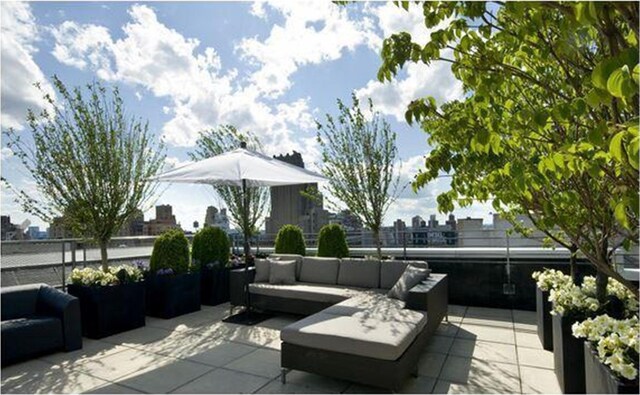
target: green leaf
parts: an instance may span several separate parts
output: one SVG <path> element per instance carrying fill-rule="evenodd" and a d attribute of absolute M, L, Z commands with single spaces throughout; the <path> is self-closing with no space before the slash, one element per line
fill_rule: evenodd
<path fill-rule="evenodd" d="M 609 77 L 618 66 L 614 59 L 606 59 L 599 63 L 594 69 L 591 77 L 593 84 L 596 88 L 607 90 L 607 82 Z"/>
<path fill-rule="evenodd" d="M 607 90 L 597 88 L 593 88 L 587 95 L 585 99 L 587 103 L 590 107 L 595 108 L 603 104 L 608 104 L 611 100 L 612 97 Z"/>
<path fill-rule="evenodd" d="M 618 202 L 615 207 L 614 211 L 614 215 L 616 219 L 623 227 L 628 229 L 630 228 L 629 223 L 629 222 L 626 211 L 626 205 L 624 201 L 622 202 Z"/>
<path fill-rule="evenodd" d="M 634 137 L 630 142 L 627 147 L 627 154 L 630 165 L 636 170 L 640 169 L 639 168 L 639 143 L 640 137 Z"/>
<path fill-rule="evenodd" d="M 625 133 L 624 131 L 617 133 L 611 140 L 610 144 L 609 151 L 613 157 L 619 161 L 622 161 L 622 156 L 623 152 L 622 143 Z"/>
<path fill-rule="evenodd" d="M 633 67 L 632 77 L 635 83 L 639 85 L 640 85 L 640 64 L 636 64 L 634 68 Z"/>
<path fill-rule="evenodd" d="M 637 91 L 636 86 L 631 80 L 629 71 L 626 65 L 613 71 L 609 77 L 607 81 L 607 89 L 611 95 L 615 97 L 622 98 L 628 97 L 634 95 Z"/>

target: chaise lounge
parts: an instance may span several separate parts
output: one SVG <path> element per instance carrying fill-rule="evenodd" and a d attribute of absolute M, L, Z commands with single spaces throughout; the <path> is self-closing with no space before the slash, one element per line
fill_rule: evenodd
<path fill-rule="evenodd" d="M 283 284 L 275 284 L 265 274 L 269 261 L 257 261 L 248 287 L 252 308 L 263 310 L 309 315 L 281 330 L 281 355 L 282 379 L 285 383 L 288 370 L 300 370 L 397 391 L 411 374 L 416 374 L 419 357 L 429 337 L 447 314 L 448 300 L 448 280 L 445 274 L 432 274 L 416 285 L 410 287 L 401 299 L 386 296 L 399 280 L 404 281 L 404 274 L 408 267 L 427 270 L 427 262 L 409 261 L 319 258 L 290 255 L 273 255 L 269 258 L 282 261 L 295 260 L 295 281 L 287 281 Z M 232 275 L 242 275 L 241 271 Z"/>

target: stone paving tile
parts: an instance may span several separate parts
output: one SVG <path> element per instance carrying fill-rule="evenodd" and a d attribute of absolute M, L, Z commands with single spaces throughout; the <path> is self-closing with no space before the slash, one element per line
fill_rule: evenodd
<path fill-rule="evenodd" d="M 420 376 L 418 377 L 410 377 L 402 388 L 399 392 L 409 394 L 424 394 L 431 393 L 433 390 L 436 382 L 436 378 Z"/>
<path fill-rule="evenodd" d="M 286 385 L 293 384 L 299 386 L 305 387 L 325 393 L 340 393 L 344 391 L 349 387 L 350 383 L 346 381 L 305 372 L 292 370 L 288 372 L 286 376 Z M 280 377 L 278 377 L 276 381 L 280 382 Z"/>
<path fill-rule="evenodd" d="M 551 369 L 543 369 L 525 366 L 521 366 L 520 369 L 522 384 L 522 391 L 526 394 L 535 394 L 539 393 L 544 394 L 561 394 L 562 392 L 556 376 L 553 370 L 553 365 L 551 365 Z"/>
<path fill-rule="evenodd" d="M 228 310 L 217 308 L 211 308 L 187 314 L 170 319 L 148 318 L 147 326 L 159 328 L 174 331 L 192 331 L 204 325 L 210 324 L 212 322 L 220 321 L 228 315 Z"/>
<path fill-rule="evenodd" d="M 43 356 L 38 358 L 53 365 L 59 365 L 65 368 L 74 368 L 79 366 L 89 360 L 98 360 L 107 356 L 126 350 L 128 348 L 121 346 L 114 346 L 114 344 L 106 342 L 84 338 L 82 349 L 69 352 L 60 352 Z"/>
<path fill-rule="evenodd" d="M 257 350 L 257 348 L 243 344 L 225 341 L 214 345 L 200 352 L 194 353 L 187 358 L 188 360 L 216 367 L 221 367 L 228 364 L 237 359 Z"/>
<path fill-rule="evenodd" d="M 1 393 L 22 393 L 26 394 L 35 393 L 78 393 L 88 391 L 96 387 L 106 385 L 108 382 L 84 373 L 63 368 L 57 365 L 55 366 L 39 360 L 33 360 L 26 362 L 10 366 L 2 369 L 2 381 L 0 389 Z"/>
<path fill-rule="evenodd" d="M 471 357 L 482 360 L 517 364 L 516 348 L 514 345 L 499 343 L 456 338 L 449 352 L 450 355 L 465 357 Z"/>
<path fill-rule="evenodd" d="M 542 349 L 538 349 L 522 347 L 518 347 L 518 359 L 521 366 L 525 365 L 526 366 L 545 368 L 554 367 L 554 357 L 553 352 L 547 351 Z"/>
<path fill-rule="evenodd" d="M 537 320 L 535 312 L 519 310 L 513 310 L 513 316 L 514 326 L 517 331 L 522 331 L 537 332 Z"/>
<path fill-rule="evenodd" d="M 513 318 L 512 311 L 507 309 L 501 309 L 481 307 L 477 307 L 469 306 L 465 314 L 465 318 L 476 318 L 489 319 L 512 320 Z"/>
<path fill-rule="evenodd" d="M 437 336 L 438 335 L 444 336 L 455 337 L 459 331 L 460 325 L 461 324 L 449 322 L 451 323 L 442 322 L 438 327 L 436 331 Z"/>
<path fill-rule="evenodd" d="M 253 393 L 269 383 L 270 379 L 245 373 L 220 368 L 212 371 L 180 387 L 171 393 L 200 394 L 208 394 L 212 393 L 221 394 L 246 393 Z"/>
<path fill-rule="evenodd" d="M 449 355 L 438 378 L 450 382 L 481 387 L 488 388 L 502 392 L 509 392 L 511 393 L 520 392 L 520 381 L 519 377 L 518 366 L 514 364 L 509 364 L 480 360 L 473 358 L 467 358 Z"/>
<path fill-rule="evenodd" d="M 470 384 L 464 384 L 449 382 L 445 380 L 438 380 L 434 388 L 432 393 L 437 394 L 494 394 L 503 393 L 507 394 L 512 392 L 510 392 L 502 389 L 498 389 L 487 387 Z"/>
<path fill-rule="evenodd" d="M 440 353 L 447 354 L 449 351 L 454 339 L 453 337 L 443 336 L 438 335 L 434 335 L 429 339 L 424 351 L 432 353 Z"/>
<path fill-rule="evenodd" d="M 418 374 L 421 376 L 425 376 L 435 378 L 439 376 L 442 368 L 446 359 L 447 359 L 447 355 L 439 353 L 423 353 L 420 358 L 418 366 Z"/>
<path fill-rule="evenodd" d="M 171 331 L 164 329 L 144 326 L 140 328 L 135 329 L 117 334 L 101 339 L 102 341 L 124 346 L 131 347 L 144 346 L 145 344 L 157 341 L 171 335 Z"/>
<path fill-rule="evenodd" d="M 161 366 L 167 363 L 170 359 L 161 355 L 149 353 L 136 349 L 128 349 L 121 352 L 109 355 L 103 358 L 93 360 L 89 360 L 78 367 L 77 370 L 108 381 L 114 381 L 120 378 L 140 370 Z"/>
<path fill-rule="evenodd" d="M 515 338 L 513 329 L 486 326 L 482 325 L 469 325 L 463 324 L 455 337 L 476 340 L 497 342 L 511 344 L 515 344 Z"/>
<path fill-rule="evenodd" d="M 260 376 L 266 377 L 271 379 L 276 377 L 281 373 L 280 362 L 280 353 L 270 349 L 257 349 L 257 350 L 233 361 L 225 366 L 225 368 L 241 372 L 244 372 Z"/>
<path fill-rule="evenodd" d="M 208 366 L 188 361 L 174 359 L 168 361 L 160 366 L 152 366 L 147 369 L 141 369 L 117 380 L 117 383 L 147 393 L 167 393 L 214 369 L 213 367 Z"/>
<path fill-rule="evenodd" d="M 510 329 L 514 329 L 514 324 L 511 319 L 495 318 L 470 318 L 465 316 L 462 322 L 463 325 L 474 325 L 483 326 L 496 327 Z"/>
<path fill-rule="evenodd" d="M 516 343 L 518 347 L 525 347 L 537 349 L 543 350 L 542 345 L 538 336 L 537 333 L 533 333 L 517 331 L 515 333 Z"/>
<path fill-rule="evenodd" d="M 119 384 L 111 383 L 107 383 L 96 387 L 84 393 L 91 394 L 139 394 L 144 393 L 131 388 L 129 388 Z"/>

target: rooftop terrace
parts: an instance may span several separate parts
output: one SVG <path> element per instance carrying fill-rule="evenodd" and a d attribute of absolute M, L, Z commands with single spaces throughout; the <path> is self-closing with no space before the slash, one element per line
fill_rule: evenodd
<path fill-rule="evenodd" d="M 382 390 L 297 371 L 289 372 L 285 386 L 280 381 L 279 329 L 300 318 L 296 316 L 278 315 L 255 326 L 243 326 L 221 322 L 229 313 L 229 304 L 214 307 L 203 306 L 201 311 L 168 320 L 147 317 L 146 327 L 119 334 L 99 340 L 84 339 L 83 349 L 69 353 L 57 353 L 2 369 L 1 392 L 6 393 L 298 393 L 376 393 Z M 418 377 L 408 380 L 402 391 L 406 393 L 561 393 L 553 369 L 553 354 L 542 349 L 536 333 L 535 312 L 449 305 L 449 323 L 443 322 L 422 353 Z"/>

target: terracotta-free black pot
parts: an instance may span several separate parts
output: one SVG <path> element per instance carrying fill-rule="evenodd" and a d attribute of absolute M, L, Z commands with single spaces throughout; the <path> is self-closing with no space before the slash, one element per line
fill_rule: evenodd
<path fill-rule="evenodd" d="M 67 289 L 68 293 L 78 298 L 80 302 L 82 329 L 83 335 L 89 338 L 98 339 L 115 334 L 137 328 L 145 325 L 145 282 L 139 282 L 108 286 L 87 286 L 70 284 Z"/>
<path fill-rule="evenodd" d="M 230 297 L 229 290 L 229 286 L 230 268 L 209 268 L 203 267 L 201 270 L 201 296 L 202 304 L 214 306 L 223 303 L 228 302 Z"/>
<path fill-rule="evenodd" d="M 571 326 L 578 320 L 558 314 L 552 316 L 554 365 L 556 375 L 561 389 L 563 393 L 585 393 L 585 369 L 583 345 L 584 341 L 573 336 Z"/>
<path fill-rule="evenodd" d="M 200 272 L 172 275 L 158 275 L 149 273 L 145 275 L 146 291 L 146 307 L 147 315 L 160 318 L 167 319 L 197 311 L 201 309 L 200 291 Z"/>
<path fill-rule="evenodd" d="M 591 343 L 584 341 L 584 348 L 585 371 L 586 383 L 586 393 L 591 394 L 639 394 L 639 389 L 638 380 L 634 381 L 630 381 L 618 378 L 613 374 L 609 368 L 601 362 L 598 358 L 597 352 Z"/>
<path fill-rule="evenodd" d="M 542 291 L 540 288 L 536 287 L 536 306 L 537 328 L 538 336 L 544 349 L 548 351 L 553 351 L 553 331 L 551 311 L 552 307 L 552 303 L 548 300 L 550 291 Z"/>

